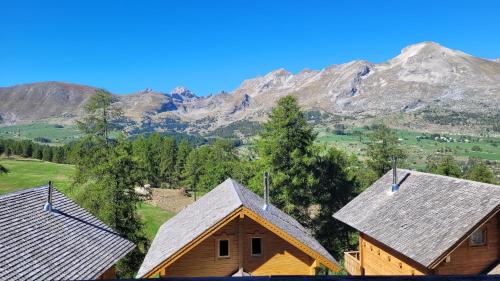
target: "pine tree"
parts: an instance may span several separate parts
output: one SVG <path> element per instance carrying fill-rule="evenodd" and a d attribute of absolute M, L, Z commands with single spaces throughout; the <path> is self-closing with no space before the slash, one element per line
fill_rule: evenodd
<path fill-rule="evenodd" d="M 188 155 L 189 155 L 192 149 L 192 148 L 188 141 L 184 139 L 179 143 L 177 151 L 175 169 L 176 184 L 181 184 L 185 181 L 184 172 L 185 167 Z"/>
<path fill-rule="evenodd" d="M 113 142 L 109 141 L 109 133 L 120 119 L 121 110 L 112 104 L 112 98 L 108 92 L 98 91 L 90 100 L 86 108 L 87 116 L 82 120 L 78 122 L 79 126 L 86 134 L 84 138 L 71 148 L 71 158 L 78 169 L 73 184 L 76 194 L 76 201 L 85 208 L 109 225 L 119 233 L 136 244 L 136 248 L 118 263 L 117 268 L 119 277 L 133 277 L 133 273 L 138 269 L 148 245 L 142 230 L 142 225 L 137 214 L 137 206 L 140 201 L 133 188 L 141 183 L 140 174 L 140 167 L 134 156 L 132 145 L 122 137 Z"/>
<path fill-rule="evenodd" d="M 376 125 L 375 131 L 370 136 L 370 143 L 367 150 L 367 165 L 380 177 L 391 169 L 391 161 L 393 158 L 397 158 L 399 164 L 406 158 L 406 155 L 399 145 L 398 139 L 395 132 L 383 124 Z"/>
<path fill-rule="evenodd" d="M 358 194 L 362 188 L 361 181 L 357 178 L 358 174 L 351 168 L 356 165 L 351 163 L 352 159 L 345 153 L 333 147 L 325 150 L 318 148 L 315 154 L 313 174 L 315 179 L 313 193 L 313 204 L 318 208 L 312 216 L 311 228 L 316 238 L 328 250 L 338 259 L 342 259 L 342 253 L 352 247 L 358 241 L 353 241 L 354 232 L 346 225 L 333 218 L 333 215 Z"/>
<path fill-rule="evenodd" d="M 257 165 L 261 170 L 252 181 L 254 190 L 261 190 L 262 172 L 266 171 L 270 172 L 270 180 L 271 184 L 270 193 L 271 202 L 279 208 L 290 214 L 303 223 L 308 220 L 307 209 L 311 200 L 311 188 L 312 176 L 311 172 L 312 148 L 315 136 L 311 127 L 306 121 L 303 113 L 300 109 L 296 99 L 292 96 L 287 96 L 280 99 L 270 113 L 268 121 L 263 126 L 263 130 L 257 143 L 257 147 L 259 158 Z"/>
<path fill-rule="evenodd" d="M 159 172 L 161 177 L 161 181 L 165 183 L 167 186 L 171 187 L 175 185 L 176 183 L 175 167 L 176 163 L 177 145 L 175 139 L 171 137 L 162 138 L 160 151 Z"/>
<path fill-rule="evenodd" d="M 116 105 L 117 98 L 107 91 L 100 89 L 102 90 L 96 90 L 95 94 L 91 96 L 88 102 L 85 106 L 86 117 L 84 119 L 77 122 L 78 128 L 87 135 L 89 135 L 102 138 L 106 144 L 108 144 L 110 131 L 117 127 L 118 122 L 122 117 L 122 110 L 118 107 Z"/>

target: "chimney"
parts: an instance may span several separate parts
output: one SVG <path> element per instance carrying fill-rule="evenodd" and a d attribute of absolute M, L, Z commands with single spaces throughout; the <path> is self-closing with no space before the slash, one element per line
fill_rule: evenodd
<path fill-rule="evenodd" d="M 53 182 L 49 181 L 48 186 L 48 194 L 47 201 L 44 206 L 44 211 L 51 212 L 52 210 L 52 198 L 53 188 L 52 183 Z"/>
<path fill-rule="evenodd" d="M 392 161 L 393 179 L 392 188 L 392 192 L 394 192 L 398 191 L 399 187 L 399 185 L 397 181 L 397 159 L 395 156 L 393 159 L 392 157 Z"/>
<path fill-rule="evenodd" d="M 268 172 L 264 172 L 264 197 L 265 203 L 263 207 L 263 210 L 267 210 L 268 209 L 269 201 L 269 174 Z"/>

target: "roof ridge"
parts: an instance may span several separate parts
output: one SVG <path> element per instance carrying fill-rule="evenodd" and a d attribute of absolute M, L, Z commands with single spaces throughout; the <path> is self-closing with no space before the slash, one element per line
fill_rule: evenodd
<path fill-rule="evenodd" d="M 241 191 L 241 187 L 238 182 L 233 179 L 229 177 L 229 178 L 226 179 L 226 182 L 230 182 L 231 183 L 230 188 L 234 193 L 239 201 L 241 201 L 240 202 L 242 206 L 245 199 L 244 196 Z"/>
<path fill-rule="evenodd" d="M 404 170 L 408 171 L 412 173 L 414 172 L 418 173 L 422 175 L 428 175 L 432 176 L 439 177 L 451 180 L 456 180 L 473 183 L 490 186 L 497 187 L 497 188 L 500 187 L 500 185 L 493 184 L 470 180 L 469 179 L 459 178 L 443 175 L 425 172 L 415 170 L 403 169 L 399 169 L 398 167 L 398 170 Z"/>
<path fill-rule="evenodd" d="M 0 200 L 3 199 L 10 198 L 8 197 L 14 196 L 39 190 L 40 189 L 48 188 L 48 185 L 44 185 L 42 186 L 38 186 L 25 189 L 23 189 L 0 195 Z"/>

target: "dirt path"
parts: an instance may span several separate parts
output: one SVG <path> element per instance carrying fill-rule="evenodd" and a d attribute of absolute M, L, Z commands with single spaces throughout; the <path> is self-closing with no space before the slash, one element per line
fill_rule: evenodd
<path fill-rule="evenodd" d="M 147 201 L 149 203 L 153 205 L 168 211 L 172 212 L 177 213 L 188 205 L 195 201 L 193 197 L 189 197 L 185 195 L 178 189 L 166 189 L 152 188 L 152 199 Z"/>

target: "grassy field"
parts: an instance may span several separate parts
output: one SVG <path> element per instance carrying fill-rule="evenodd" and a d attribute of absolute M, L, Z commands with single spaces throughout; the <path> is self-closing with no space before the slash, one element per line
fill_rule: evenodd
<path fill-rule="evenodd" d="M 11 171 L 7 174 L 0 174 L 0 195 L 11 192 L 37 186 L 46 185 L 50 179 L 53 181 L 55 186 L 58 190 L 71 197 L 70 186 L 75 171 L 75 167 L 71 165 L 50 163 L 38 160 L 24 159 L 9 159 L 1 158 L 0 164 L 6 167 Z M 175 214 L 172 213 L 146 203 L 140 203 L 138 207 L 138 212 L 144 224 L 144 228 L 146 235 L 149 239 L 153 239 L 158 229 L 163 223 Z"/>
<path fill-rule="evenodd" d="M 145 224 L 144 226 L 144 230 L 146 234 L 148 239 L 152 241 L 157 231 L 162 224 L 176 214 L 164 210 L 152 205 L 144 203 L 140 203 L 138 210 L 139 215 L 142 219 Z"/>
<path fill-rule="evenodd" d="M 424 169 L 427 158 L 431 155 L 438 153 L 448 153 L 454 156 L 460 161 L 464 162 L 471 157 L 478 158 L 487 161 L 493 170 L 497 172 L 500 165 L 500 138 L 483 138 L 460 135 L 446 135 L 446 140 L 437 140 L 430 138 L 430 134 L 400 130 L 396 130 L 396 134 L 400 141 L 401 145 L 408 154 L 408 160 L 406 165 L 411 168 L 420 170 Z M 365 155 L 368 143 L 370 131 L 363 128 L 351 128 L 346 131 L 347 135 L 339 135 L 324 128 L 317 129 L 318 137 L 318 142 L 339 147 L 345 149 L 362 157 Z M 424 135 L 428 138 L 422 139 Z"/>
<path fill-rule="evenodd" d="M 42 123 L 34 123 L 30 124 L 7 126 L 0 126 L 0 138 L 28 139 L 32 140 L 38 137 L 50 139 L 52 143 L 57 144 L 62 144 L 67 143 L 79 137 L 81 133 L 77 129 L 75 126 L 71 125 L 58 126 L 54 124 Z"/>
<path fill-rule="evenodd" d="M 2 158 L 0 160 L 0 164 L 11 171 L 7 174 L 0 174 L 0 194 L 3 194 L 23 189 L 47 184 L 49 180 L 53 181 L 58 190 L 68 195 L 71 182 L 71 178 L 75 172 L 75 168 L 71 165 L 59 164 L 37 160 L 27 159 L 10 159 Z"/>

